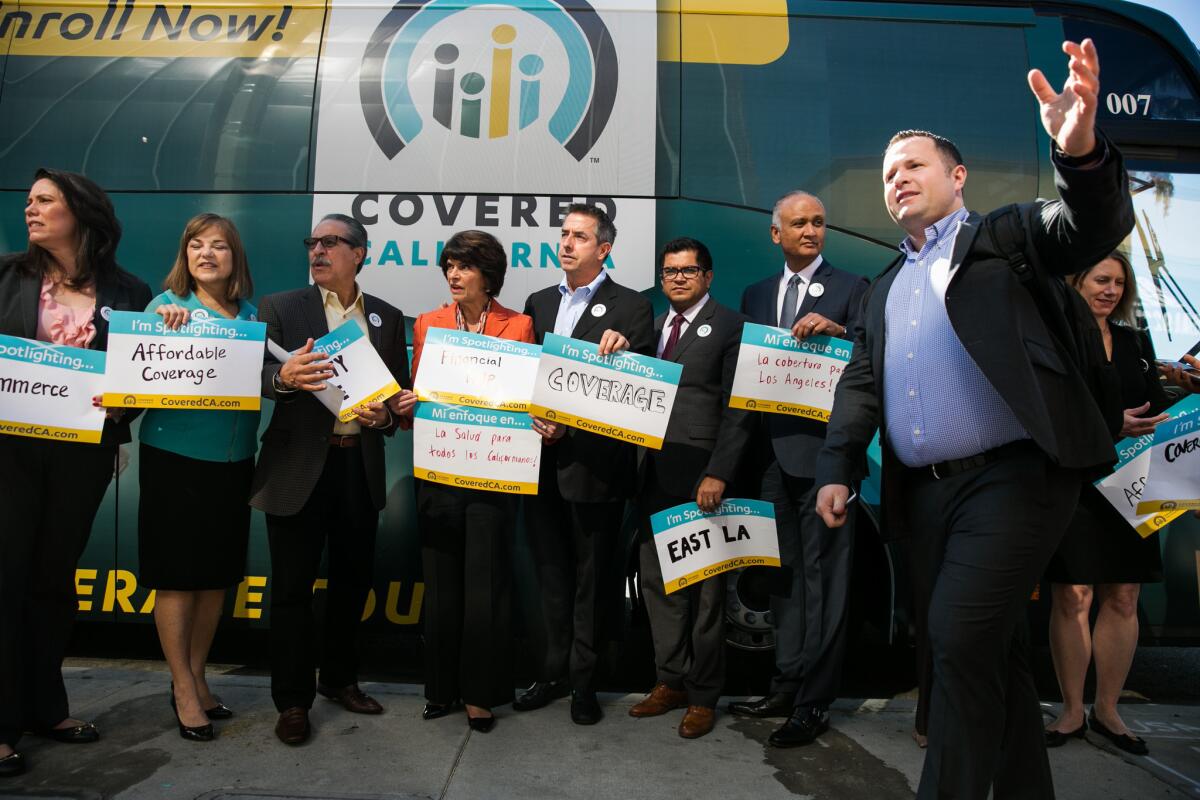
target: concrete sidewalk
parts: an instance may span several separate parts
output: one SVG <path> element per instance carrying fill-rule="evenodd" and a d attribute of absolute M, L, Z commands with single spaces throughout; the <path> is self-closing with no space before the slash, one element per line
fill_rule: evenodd
<path fill-rule="evenodd" d="M 566 699 L 537 712 L 519 713 L 501 707 L 494 731 L 485 735 L 468 732 L 463 713 L 426 723 L 419 717 L 423 701 L 420 686 L 380 683 L 362 685 L 388 709 L 380 718 L 354 715 L 319 697 L 312 713 L 315 734 L 307 745 L 294 749 L 278 743 L 272 732 L 276 716 L 265 676 L 214 674 L 210 683 L 237 715 L 218 726 L 218 738 L 212 743 L 191 743 L 179 738 L 167 695 L 169 676 L 160 665 L 89 661 L 66 670 L 74 715 L 97 722 L 103 737 L 99 744 L 72 747 L 27 736 L 20 746 L 32 765 L 26 776 L 0 781 L 0 798 L 273 798 L 633 798 L 871 798 L 912 797 L 924 755 L 911 740 L 912 700 L 844 701 L 835 708 L 833 729 L 812 746 L 793 750 L 768 749 L 764 743 L 777 722 L 743 720 L 721 713 L 715 732 L 697 741 L 682 740 L 674 731 L 683 711 L 637 721 L 625 712 L 641 696 L 601 695 L 606 718 L 589 729 L 571 724 Z M 1059 798 L 1200 798 L 1200 706 L 1123 705 L 1126 720 L 1151 744 L 1151 759 L 1125 757 L 1091 733 L 1088 742 L 1072 742 L 1051 754 Z"/>

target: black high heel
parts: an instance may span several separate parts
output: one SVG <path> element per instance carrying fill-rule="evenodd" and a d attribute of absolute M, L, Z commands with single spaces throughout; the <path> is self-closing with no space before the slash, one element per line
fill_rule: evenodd
<path fill-rule="evenodd" d="M 224 720 L 234 717 L 234 712 L 218 700 L 215 707 L 204 709 L 205 714 L 209 720 Z M 175 698 L 173 692 L 173 682 L 171 682 L 169 695 L 171 707 L 173 711 L 177 711 Z"/>
<path fill-rule="evenodd" d="M 202 742 L 212 741 L 214 738 L 214 730 L 213 726 L 210 722 L 200 726 L 186 726 L 176 713 L 176 717 L 181 738 L 189 741 Z"/>

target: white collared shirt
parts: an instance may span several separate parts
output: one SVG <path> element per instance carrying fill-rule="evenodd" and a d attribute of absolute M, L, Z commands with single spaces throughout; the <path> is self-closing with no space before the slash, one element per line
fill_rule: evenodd
<path fill-rule="evenodd" d="M 607 277 L 603 266 L 596 278 L 586 285 L 572 291 L 569 287 L 565 275 L 558 286 L 561 296 L 560 303 L 553 332 L 562 336 L 570 337 L 588 304 L 600 285 Z"/>
<path fill-rule="evenodd" d="M 812 277 L 823 262 L 823 257 L 819 254 L 813 262 L 797 273 L 793 272 L 785 262 L 777 291 L 776 314 L 775 319 L 779 320 L 783 312 L 783 306 L 787 288 L 792 276 L 798 274 L 801 279 L 798 285 L 797 306 L 797 311 L 812 281 Z"/>
<path fill-rule="evenodd" d="M 710 294 L 706 293 L 699 301 L 680 314 L 673 309 L 669 310 L 665 319 L 656 354 L 661 358 L 666 344 L 670 336 L 671 327 L 676 316 L 682 315 L 685 320 L 680 330 L 680 338 L 693 322 L 701 309 L 709 299 Z"/>

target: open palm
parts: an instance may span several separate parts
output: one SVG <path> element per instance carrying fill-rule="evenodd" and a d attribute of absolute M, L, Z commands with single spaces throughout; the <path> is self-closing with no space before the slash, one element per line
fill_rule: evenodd
<path fill-rule="evenodd" d="M 1085 39 L 1080 43 L 1064 42 L 1062 49 L 1069 57 L 1069 74 L 1060 93 L 1055 91 L 1039 69 L 1032 69 L 1028 75 L 1029 85 L 1040 105 L 1040 113 L 1045 129 L 1064 154 L 1076 157 L 1087 155 L 1095 148 L 1095 124 L 1099 92 L 1099 63 L 1097 51 L 1091 39 Z"/>

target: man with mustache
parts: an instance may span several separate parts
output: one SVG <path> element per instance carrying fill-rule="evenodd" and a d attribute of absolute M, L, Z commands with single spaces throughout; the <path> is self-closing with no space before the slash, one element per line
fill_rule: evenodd
<path fill-rule="evenodd" d="M 853 522 L 843 531 L 832 532 L 813 512 L 816 488 L 813 478 L 817 455 L 824 441 L 826 423 L 778 413 L 764 413 L 758 445 L 759 463 L 764 466 L 761 497 L 775 505 L 782 574 L 770 602 L 776 636 L 775 669 L 768 695 L 757 701 L 730 703 L 729 710 L 738 716 L 787 718 L 768 740 L 772 746 L 787 747 L 809 744 L 829 727 L 828 709 L 837 693 L 845 645 L 853 535 Z M 752 322 L 789 329 L 797 339 L 819 334 L 847 338 L 857 322 L 860 303 L 867 286 L 866 278 L 833 267 L 822 255 L 826 230 L 825 207 L 815 195 L 795 189 L 775 202 L 770 230 L 772 240 L 781 249 L 785 266 L 762 281 L 746 288 L 740 309 Z"/>
<path fill-rule="evenodd" d="M 1093 265 L 1115 249 L 1135 225 L 1122 156 L 1095 127 L 1099 87 L 1099 57 L 1091 40 L 1064 43 L 1069 76 L 1058 94 L 1038 69 L 1027 76 L 1050 140 L 1060 199 L 1005 207 L 984 217 L 964 208 L 965 164 L 955 144 L 928 131 L 902 131 L 893 136 L 884 155 L 882 175 L 886 207 L 906 235 L 898 258 L 874 283 L 866 299 L 852 357 L 838 385 L 826 443 L 817 464 L 818 512 L 833 529 L 844 523 L 855 470 L 877 428 L 882 442 L 884 523 L 893 536 L 909 535 L 930 561 L 914 579 L 914 594 L 928 599 L 927 635 L 933 669 L 927 752 L 917 798 L 1050 798 L 1054 796 L 1036 687 L 1030 669 L 1025 614 L 1028 599 L 1067 526 L 1085 473 L 1116 461 L 1108 428 L 1061 336 L 1066 309 L 1050 307 L 1055 291 L 1066 292 L 1060 278 Z M 1015 254 L 999 244 L 1024 231 L 1025 252 Z"/>
<path fill-rule="evenodd" d="M 268 325 L 268 337 L 294 354 L 283 364 L 268 356 L 262 370 L 262 395 L 277 402 L 264 435 L 249 502 L 266 513 L 271 560 L 271 640 L 272 696 L 280 715 L 274 732 L 286 745 L 302 744 L 310 735 L 309 711 L 318 692 L 354 713 L 379 714 L 384 709 L 357 687 L 356 635 L 372 578 L 378 512 L 384 507 L 386 494 L 383 436 L 393 434 L 397 423 L 383 403 L 375 402 L 356 408 L 357 419 L 340 423 L 312 393 L 322 390 L 333 375 L 327 355 L 313 350 L 314 341 L 351 319 L 366 335 L 402 388 L 410 388 L 404 317 L 398 309 L 358 289 L 356 279 L 367 253 L 367 234 L 361 223 L 346 215 L 332 214 L 322 219 L 305 242 L 313 286 L 262 297 L 258 315 Z M 313 585 L 325 546 L 330 552 L 324 642 L 317 683 L 313 678 Z"/>

